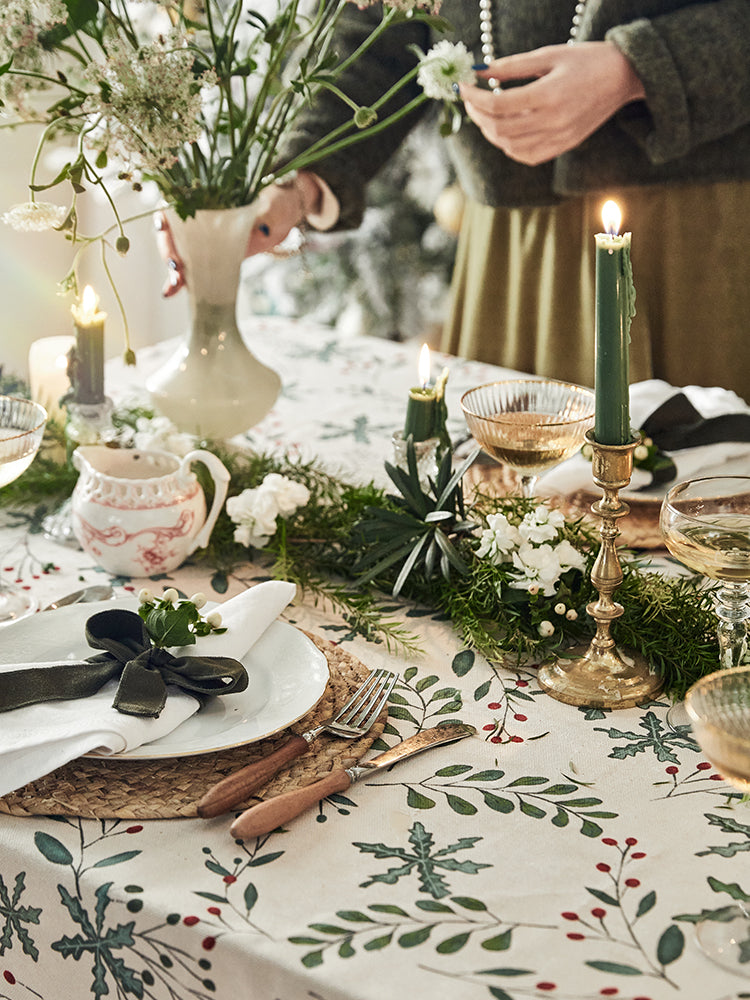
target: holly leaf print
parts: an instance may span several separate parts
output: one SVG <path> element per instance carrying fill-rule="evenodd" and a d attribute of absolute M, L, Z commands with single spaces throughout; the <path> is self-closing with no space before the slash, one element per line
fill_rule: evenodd
<path fill-rule="evenodd" d="M 434 843 L 432 836 L 421 823 L 417 821 L 411 829 L 409 840 L 412 850 L 401 847 L 389 847 L 383 843 L 373 844 L 358 842 L 353 844 L 363 852 L 372 853 L 379 858 L 391 857 L 403 860 L 403 864 L 389 869 L 384 873 L 372 876 L 360 886 L 365 887 L 378 883 L 394 884 L 401 878 L 414 873 L 418 874 L 421 891 L 428 893 L 436 900 L 449 895 L 450 890 L 442 872 L 447 871 L 475 874 L 492 865 L 468 860 L 460 861 L 452 856 L 458 851 L 470 849 L 482 838 L 476 837 L 464 837 L 442 849 L 433 851 Z"/>
<path fill-rule="evenodd" d="M 698 752 L 699 748 L 690 736 L 664 726 L 662 721 L 651 710 L 639 721 L 644 733 L 620 730 L 613 727 L 594 727 L 595 731 L 605 732 L 612 740 L 629 740 L 624 746 L 615 747 L 608 756 L 615 759 L 625 759 L 650 750 L 654 753 L 659 761 L 680 764 L 680 758 L 672 751 L 673 746 Z"/>
<path fill-rule="evenodd" d="M 24 953 L 30 956 L 36 961 L 39 953 L 24 924 L 39 924 L 39 919 L 42 909 L 35 907 L 19 905 L 19 901 L 25 887 L 25 873 L 21 872 L 16 877 L 14 890 L 11 896 L 0 874 L 0 916 L 5 921 L 0 938 L 0 956 L 4 954 L 6 949 L 11 949 L 14 932 L 21 945 Z"/>

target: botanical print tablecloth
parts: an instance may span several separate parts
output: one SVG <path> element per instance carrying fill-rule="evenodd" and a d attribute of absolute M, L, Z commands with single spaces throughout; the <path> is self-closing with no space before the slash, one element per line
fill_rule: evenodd
<path fill-rule="evenodd" d="M 408 659 L 355 636 L 324 609 L 301 604 L 288 609 L 285 619 L 350 648 L 370 668 L 385 666 L 400 672 L 381 746 L 451 718 L 476 725 L 478 736 L 425 753 L 331 797 L 281 831 L 242 844 L 229 837 L 229 816 L 211 820 L 129 821 L 0 817 L 0 999 L 17 1000 L 131 996 L 167 1000 L 375 1000 L 385 996 L 586 1000 L 590 998 L 717 1000 L 750 991 L 748 980 L 715 966 L 698 948 L 689 916 L 718 909 L 749 893 L 750 810 L 703 759 L 696 744 L 665 725 L 666 700 L 619 712 L 580 710 L 554 701 L 539 690 L 533 669 L 490 666 L 461 645 L 448 625 L 423 609 L 402 606 L 399 613 L 419 635 L 423 653 Z M 378 475 L 416 366 L 416 350 L 379 341 L 338 341 L 331 332 L 269 321 L 265 356 L 281 370 L 286 389 L 273 413 L 247 436 L 253 446 L 295 447 L 363 474 Z M 83 553 L 46 541 L 32 512 L 4 512 L 0 537 L 1 570 L 32 588 L 43 602 L 79 584 L 107 578 Z M 498 375 L 487 366 L 451 362 L 451 431 L 461 430 L 456 397 L 462 387 Z M 185 567 L 160 582 L 186 591 L 210 590 L 210 578 L 193 567 Z M 231 578 L 228 596 L 259 578 L 264 569 L 249 564 Z M 120 596 L 142 582 L 117 579 Z"/>

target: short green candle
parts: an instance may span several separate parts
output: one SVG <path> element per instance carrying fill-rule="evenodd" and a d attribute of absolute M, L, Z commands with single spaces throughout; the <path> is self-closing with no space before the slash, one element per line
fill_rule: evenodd
<path fill-rule="evenodd" d="M 631 438 L 629 415 L 629 355 L 630 327 L 635 311 L 635 297 L 630 256 L 631 233 L 619 235 L 620 211 L 612 201 L 604 206 L 603 215 L 607 232 L 596 235 L 596 302 L 595 315 L 596 337 L 595 382 L 595 416 L 594 437 L 599 444 L 620 445 L 628 443 Z"/>
<path fill-rule="evenodd" d="M 436 437 L 440 439 L 439 450 L 450 447 L 450 440 L 446 428 L 447 410 L 445 399 L 445 388 L 448 377 L 448 369 L 444 368 L 439 377 L 434 384 L 429 384 L 430 364 L 429 348 L 424 344 L 420 357 L 419 368 L 421 386 L 410 388 L 403 433 L 404 441 L 410 436 L 414 442 L 421 442 Z"/>
<path fill-rule="evenodd" d="M 86 286 L 81 305 L 74 305 L 71 309 L 75 325 L 76 343 L 71 353 L 69 372 L 72 389 L 72 400 L 79 404 L 99 404 L 105 401 L 104 382 L 104 325 L 106 314 L 97 310 L 98 300 L 91 287 Z"/>

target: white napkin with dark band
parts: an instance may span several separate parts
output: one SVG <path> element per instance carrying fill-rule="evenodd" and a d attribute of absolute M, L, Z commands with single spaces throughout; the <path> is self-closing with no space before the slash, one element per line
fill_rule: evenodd
<path fill-rule="evenodd" d="M 630 386 L 630 421 L 633 428 L 641 431 L 673 460 L 677 472 L 665 487 L 700 476 L 733 475 L 750 475 L 750 406 L 734 392 L 718 387 L 690 386 L 679 388 L 661 380 L 647 380 Z M 541 476 L 538 485 L 540 495 L 570 495 L 581 490 L 595 492 L 589 460 L 578 454 Z M 630 486 L 621 493 L 635 496 L 654 485 L 651 473 L 644 469 L 634 468 Z"/>
<path fill-rule="evenodd" d="M 111 706 L 118 681 L 110 681 L 94 695 L 79 699 L 35 704 L 3 713 L 0 723 L 0 795 L 6 794 L 82 755 L 94 751 L 111 754 L 120 753 L 165 736 L 197 711 L 200 706 L 196 698 L 170 685 L 165 706 L 158 718 L 146 718 L 123 714 Z M 196 644 L 171 651 L 178 655 L 207 655 L 226 656 L 241 660 L 294 597 L 296 589 L 293 584 L 281 581 L 268 581 L 251 588 L 218 606 L 226 632 L 197 638 Z M 4 631 L 3 655 L 7 664 L 21 659 L 14 648 L 14 628 L 30 627 L 32 620 L 27 619 Z M 71 609 L 42 613 L 60 615 Z M 0 663 L 0 684 L 4 668 Z"/>

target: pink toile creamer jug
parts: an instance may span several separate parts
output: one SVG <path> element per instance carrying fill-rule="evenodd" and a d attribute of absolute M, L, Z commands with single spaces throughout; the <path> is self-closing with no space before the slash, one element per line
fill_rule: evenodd
<path fill-rule="evenodd" d="M 85 552 L 107 571 L 115 575 L 146 577 L 170 571 L 181 565 L 195 549 L 206 546 L 226 496 L 230 475 L 223 463 L 209 451 L 193 450 L 182 459 L 165 451 L 111 448 L 104 446 L 80 446 L 73 454 L 73 462 L 80 474 L 72 496 L 72 520 L 74 533 Z M 214 481 L 214 497 L 207 517 L 205 495 L 190 465 L 197 461 L 204 463 Z"/>

